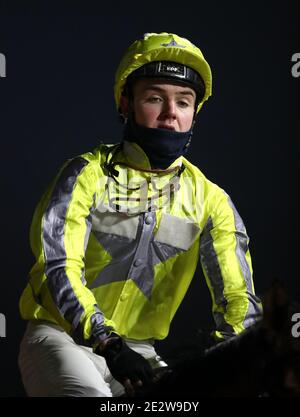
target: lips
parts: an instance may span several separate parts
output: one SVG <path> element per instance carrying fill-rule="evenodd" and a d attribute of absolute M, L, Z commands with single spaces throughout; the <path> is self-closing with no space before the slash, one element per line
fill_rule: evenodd
<path fill-rule="evenodd" d="M 175 129 L 175 127 L 171 125 L 167 125 L 163 124 L 165 125 L 159 125 L 159 128 L 164 129 L 170 130 L 174 131 Z"/>

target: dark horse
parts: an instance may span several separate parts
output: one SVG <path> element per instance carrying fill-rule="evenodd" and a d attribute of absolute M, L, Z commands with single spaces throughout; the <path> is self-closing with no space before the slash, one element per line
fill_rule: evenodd
<path fill-rule="evenodd" d="M 300 308 L 290 303 L 283 285 L 276 281 L 267 292 L 263 300 L 264 316 L 241 334 L 207 349 L 202 349 L 196 346 L 181 354 L 177 362 L 168 368 L 161 368 L 158 374 L 157 381 L 152 386 L 142 389 L 137 393 L 137 397 L 158 398 L 207 397 L 295 397 L 300 396 L 300 337 L 293 336 L 292 328 L 295 324 L 292 319 L 294 313 L 300 313 Z"/>

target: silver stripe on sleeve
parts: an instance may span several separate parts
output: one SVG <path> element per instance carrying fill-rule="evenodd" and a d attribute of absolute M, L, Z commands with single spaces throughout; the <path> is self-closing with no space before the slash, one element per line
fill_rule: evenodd
<path fill-rule="evenodd" d="M 82 306 L 74 293 L 65 270 L 67 256 L 64 243 L 64 231 L 66 214 L 72 197 L 73 190 L 79 175 L 89 162 L 82 158 L 76 158 L 71 161 L 63 170 L 54 188 L 43 218 L 43 229 L 42 234 L 45 262 L 45 273 L 47 277 L 47 285 L 55 304 L 63 317 L 72 325 L 72 334 L 77 342 L 82 342 L 83 336 L 80 327 L 80 319 L 84 311 Z M 85 222 L 89 222 L 88 218 Z"/>
<path fill-rule="evenodd" d="M 249 302 L 248 310 L 243 324 L 244 327 L 247 327 L 254 323 L 256 318 L 261 312 L 258 304 L 260 300 L 257 296 L 253 294 L 252 287 L 252 276 L 250 268 L 246 260 L 246 254 L 248 250 L 248 238 L 244 224 L 230 197 L 228 197 L 229 204 L 233 211 L 236 231 L 236 255 L 240 264 L 241 268 L 245 281 L 247 290 L 247 294 Z"/>
<path fill-rule="evenodd" d="M 225 310 L 227 303 L 227 301 L 224 296 L 224 286 L 223 279 L 220 266 L 218 260 L 216 252 L 213 245 L 213 240 L 210 232 L 213 228 L 213 223 L 211 217 L 209 217 L 203 230 L 200 240 L 200 257 L 202 265 L 211 283 L 214 294 L 215 303 L 218 305 L 222 305 Z M 234 333 L 232 326 L 225 322 L 223 315 L 218 312 L 214 314 L 214 319 L 216 323 L 218 330 Z"/>

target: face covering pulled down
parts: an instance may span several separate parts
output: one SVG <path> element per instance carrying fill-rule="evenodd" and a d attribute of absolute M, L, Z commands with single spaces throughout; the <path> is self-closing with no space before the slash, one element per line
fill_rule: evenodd
<path fill-rule="evenodd" d="M 157 128 L 150 128 L 139 125 L 133 120 L 128 119 L 127 124 L 125 126 L 122 140 L 137 143 L 143 150 L 147 156 L 153 169 L 166 169 L 179 157 L 186 153 L 190 144 L 192 133 L 192 128 L 186 132 L 177 132 L 172 130 Z"/>

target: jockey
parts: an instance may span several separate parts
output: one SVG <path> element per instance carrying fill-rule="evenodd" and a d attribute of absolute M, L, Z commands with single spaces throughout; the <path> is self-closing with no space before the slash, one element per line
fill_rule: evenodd
<path fill-rule="evenodd" d="M 135 389 L 153 380 L 153 368 L 166 365 L 155 350 L 155 341 L 166 338 L 173 318 L 188 289 L 200 259 L 212 301 L 212 313 L 217 325 L 213 335 L 218 341 L 238 334 L 251 324 L 260 310 L 260 303 L 254 292 L 251 261 L 246 230 L 242 220 L 228 194 L 210 180 L 185 157 L 190 145 L 197 114 L 213 91 L 211 70 L 201 51 L 187 39 L 171 33 L 148 33 L 131 45 L 122 58 L 116 73 L 114 88 L 116 107 L 124 123 L 123 137 L 118 144 L 101 144 L 93 150 L 67 161 L 49 187 L 36 208 L 30 234 L 31 245 L 36 261 L 29 274 L 29 281 L 20 299 L 21 317 L 29 322 L 21 344 L 19 363 L 25 388 L 29 396 L 94 396 L 105 397 L 121 395 L 125 390 L 128 395 L 134 395 Z M 189 320 L 198 320 L 196 315 Z"/>

